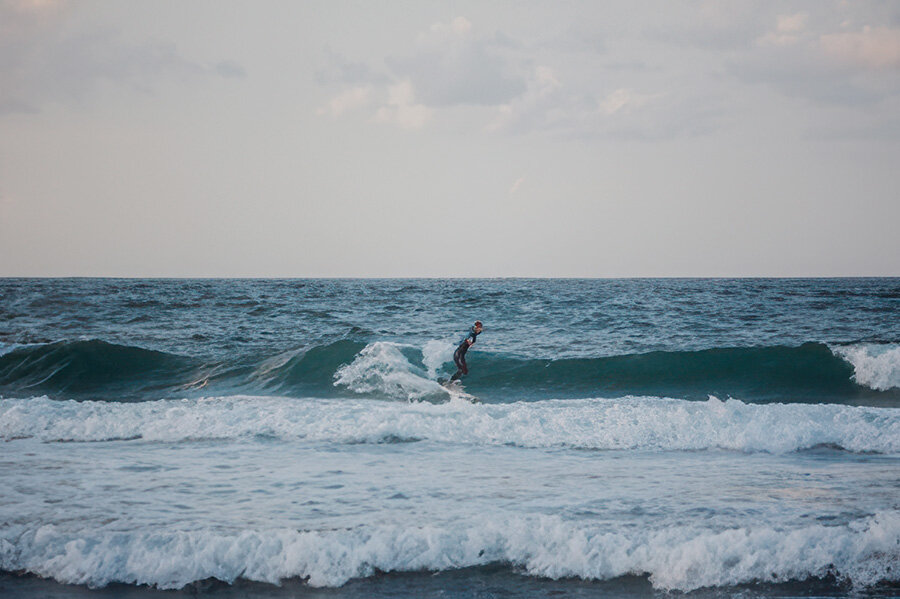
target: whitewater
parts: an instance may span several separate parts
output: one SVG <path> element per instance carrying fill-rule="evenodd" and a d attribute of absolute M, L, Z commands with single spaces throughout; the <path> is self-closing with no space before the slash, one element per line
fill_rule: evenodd
<path fill-rule="evenodd" d="M 9 597 L 180 593 L 231 596 L 539 596 L 575 595 L 656 596 L 674 591 L 697 597 L 896 596 L 900 585 L 900 287 L 898 279 L 798 280 L 426 281 L 4 279 L 0 285 L 0 593 Z M 434 381 L 452 371 L 452 348 L 476 317 L 485 322 L 461 389 L 447 390 Z"/>
<path fill-rule="evenodd" d="M 343 444 L 431 441 L 450 444 L 505 445 L 526 448 L 554 447 L 603 450 L 649 449 L 675 451 L 717 449 L 752 452 L 782 453 L 825 446 L 856 452 L 900 454 L 900 411 L 892 409 L 796 404 L 751 405 L 732 398 L 724 402 L 712 396 L 705 403 L 663 398 L 560 400 L 485 405 L 454 398 L 443 404 L 236 396 L 130 403 L 55 401 L 44 398 L 4 401 L 0 406 L 0 440 L 37 439 L 48 442 L 139 440 L 171 443 L 201 440 L 238 440 L 262 437 L 287 441 L 309 441 Z"/>

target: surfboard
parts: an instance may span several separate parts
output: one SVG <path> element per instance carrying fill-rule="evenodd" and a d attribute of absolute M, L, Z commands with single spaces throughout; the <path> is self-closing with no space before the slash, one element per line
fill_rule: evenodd
<path fill-rule="evenodd" d="M 447 379 L 437 379 L 439 384 L 446 389 L 451 398 L 459 398 L 472 403 L 477 403 L 479 402 L 478 398 L 466 392 L 464 387 L 458 380 L 454 381 L 451 381 Z"/>

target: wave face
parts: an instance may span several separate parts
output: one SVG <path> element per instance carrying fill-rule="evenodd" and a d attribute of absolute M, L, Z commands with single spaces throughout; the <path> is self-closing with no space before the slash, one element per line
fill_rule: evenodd
<path fill-rule="evenodd" d="M 897 580 L 896 564 L 900 562 L 900 513 L 882 512 L 849 526 L 809 526 L 787 531 L 760 525 L 718 531 L 694 527 L 673 527 L 660 530 L 623 529 L 610 532 L 551 516 L 504 518 L 480 516 L 458 526 L 377 526 L 347 530 L 300 531 L 291 529 L 249 530 L 234 534 L 205 530 L 187 531 L 101 532 L 71 533 L 51 525 L 34 530 L 15 531 L 15 544 L 0 536 L 0 570 L 27 571 L 63 582 L 101 586 L 114 582 L 154 585 L 165 590 L 213 577 L 230 583 L 239 578 L 276 583 L 287 578 L 304 578 L 313 586 L 339 586 L 353 578 L 370 576 L 377 572 L 429 570 L 434 571 L 496 563 L 508 564 L 523 569 L 527 574 L 555 579 L 569 577 L 603 580 L 631 574 L 648 574 L 655 588 L 684 591 L 711 586 L 804 579 L 834 575 L 861 588 L 885 580 Z"/>
<path fill-rule="evenodd" d="M 823 344 L 809 343 L 796 347 L 719 348 L 699 351 L 663 352 L 584 359 L 540 360 L 520 360 L 489 355 L 480 361 L 466 380 L 467 387 L 496 389 L 514 394 L 536 390 L 552 393 L 557 397 L 577 397 L 587 393 L 602 395 L 653 395 L 700 399 L 713 395 L 738 397 L 758 401 L 876 401 L 880 398 L 890 402 L 900 399 L 897 386 L 880 380 L 900 377 L 900 363 L 885 364 L 882 369 L 887 372 L 872 386 L 872 377 L 858 375 L 859 369 L 846 359 Z"/>
<path fill-rule="evenodd" d="M 260 359 L 240 356 L 227 361 L 213 362 L 97 340 L 53 343 L 10 348 L 0 355 L 0 393 L 7 396 L 43 394 L 56 398 L 129 400 L 154 399 L 175 395 L 242 393 L 331 397 L 347 395 L 404 400 L 445 400 L 448 393 L 434 381 L 439 375 L 451 373 L 453 344 L 432 340 L 420 347 L 386 342 L 368 343 L 344 339 Z M 814 342 L 795 347 L 722 348 L 696 351 L 655 352 L 594 358 L 530 359 L 474 350 L 469 354 L 470 374 L 465 380 L 467 390 L 484 402 L 645 395 L 703 399 L 710 395 L 741 398 L 748 401 L 832 402 L 890 406 L 900 405 L 900 346 L 863 344 L 832 347 Z"/>
<path fill-rule="evenodd" d="M 141 439 L 149 441 L 176 442 L 206 439 L 250 439 L 257 437 L 348 444 L 428 440 L 439 443 L 512 446 L 527 448 L 559 447 L 598 450 L 698 450 L 721 449 L 749 452 L 787 453 L 826 445 L 854 452 L 900 453 L 900 414 L 893 409 L 833 405 L 783 404 L 752 405 L 736 400 L 721 401 L 713 397 L 703 402 L 653 398 L 602 399 L 524 402 L 474 405 L 462 400 L 442 404 L 255 397 L 228 397 L 131 403 L 56 401 L 43 398 L 0 401 L 0 440 L 35 438 L 45 442 Z"/>
<path fill-rule="evenodd" d="M 104 394 L 126 399 L 146 396 L 148 392 L 167 388 L 189 376 L 197 365 L 191 359 L 163 352 L 109 343 L 99 340 L 60 342 L 13 348 L 0 355 L 0 391 L 7 393 L 38 392 L 51 392 L 57 395 Z"/>

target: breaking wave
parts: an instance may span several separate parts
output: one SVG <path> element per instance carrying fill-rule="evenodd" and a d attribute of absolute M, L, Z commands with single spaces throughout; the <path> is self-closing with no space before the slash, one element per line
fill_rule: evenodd
<path fill-rule="evenodd" d="M 721 530 L 685 526 L 648 530 L 568 521 L 555 516 L 507 517 L 498 514 L 477 515 L 456 524 L 420 526 L 387 525 L 335 530 L 248 530 L 229 532 L 203 530 L 114 532 L 106 531 L 72 531 L 51 525 L 31 529 L 8 526 L 0 530 L 0 570 L 28 572 L 67 583 L 103 586 L 114 582 L 151 585 L 165 589 L 178 589 L 194 581 L 214 578 L 231 583 L 239 578 L 275 583 L 288 578 L 303 578 L 312 586 L 339 586 L 352 579 L 390 571 L 437 571 L 496 563 L 512 565 L 530 575 L 551 578 L 576 577 L 601 580 L 627 575 L 647 575 L 657 589 L 688 591 L 702 587 L 795 580 L 832 575 L 859 588 L 898 578 L 896 564 L 900 562 L 900 514 L 891 510 L 839 526 L 816 525 L 792 529 L 752 526 Z"/>
<path fill-rule="evenodd" d="M 753 452 L 785 453 L 821 446 L 831 446 L 854 452 L 900 453 L 900 410 L 823 404 L 750 404 L 732 399 L 723 402 L 713 397 L 704 402 L 642 397 L 634 398 L 541 401 L 474 405 L 462 400 L 439 404 L 384 402 L 366 400 L 306 399 L 236 396 L 232 397 L 157 401 L 134 403 L 56 401 L 45 398 L 0 400 L 0 440 L 33 438 L 48 442 L 135 439 L 169 442 L 257 437 L 339 443 L 381 443 L 402 440 L 426 440 L 439 443 L 502 445 L 536 448 L 559 447 L 599 450 L 647 449 L 652 450 L 696 450 L 719 449 Z"/>
<path fill-rule="evenodd" d="M 836 354 L 843 358 L 852 365 L 854 370 L 853 379 L 860 385 L 881 391 L 900 388 L 900 346 L 885 344 L 858 344 L 860 345 L 838 346 L 834 348 Z"/>
<path fill-rule="evenodd" d="M 150 400 L 202 390 L 203 394 L 253 393 L 297 397 L 334 397 L 348 394 L 399 400 L 446 399 L 446 393 L 433 380 L 452 371 L 452 343 L 430 340 L 422 348 L 386 342 L 365 343 L 346 338 L 266 357 L 237 356 L 231 361 L 215 362 L 97 340 L 64 342 L 6 348 L 0 351 L 0 395 L 15 396 L 44 394 L 57 399 Z M 786 401 L 900 405 L 900 346 L 867 344 L 837 346 L 809 343 L 797 347 L 775 346 L 659 352 L 587 358 L 546 359 L 524 358 L 475 350 L 470 353 L 471 374 L 465 379 L 467 390 L 485 401 L 505 401 L 643 395 L 704 399 L 709 395 L 739 397 L 752 402 Z"/>

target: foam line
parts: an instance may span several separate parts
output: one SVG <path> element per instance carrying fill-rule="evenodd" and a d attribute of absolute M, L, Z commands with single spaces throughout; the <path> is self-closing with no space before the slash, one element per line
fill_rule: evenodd
<path fill-rule="evenodd" d="M 125 532 L 73 531 L 50 525 L 34 528 L 0 527 L 0 570 L 32 572 L 61 582 L 103 586 L 113 582 L 154 585 L 165 590 L 212 577 L 231 583 L 239 578 L 276 583 L 285 578 L 301 577 L 314 586 L 340 586 L 352 578 L 372 576 L 376 571 L 436 571 L 495 563 L 507 563 L 535 576 L 551 578 L 572 577 L 607 579 L 630 574 L 647 575 L 657 589 L 688 591 L 701 587 L 732 585 L 757 581 L 802 580 L 831 574 L 860 588 L 885 580 L 899 580 L 896 564 L 900 562 L 900 513 L 891 510 L 840 526 L 817 525 L 791 529 L 778 529 L 764 526 L 718 530 L 677 526 L 659 530 L 618 529 L 563 520 L 555 516 L 507 517 L 495 514 L 476 516 L 452 526 L 420 526 L 386 525 L 336 530 L 302 531 L 285 529 L 224 532 L 207 530 L 165 530 Z"/>
<path fill-rule="evenodd" d="M 257 435 L 287 440 L 305 440 L 341 443 L 375 443 L 404 439 L 460 444 L 511 445 L 528 448 L 559 447 L 610 450 L 638 449 L 661 450 L 692 450 L 723 449 L 750 452 L 786 453 L 822 445 L 833 445 L 855 452 L 900 453 L 900 410 L 827 404 L 749 404 L 733 399 L 722 401 L 712 397 L 702 402 L 648 397 L 479 404 L 457 401 L 440 404 L 394 402 L 359 399 L 299 399 L 243 396 L 164 400 L 136 403 L 56 401 L 45 397 L 0 400 L 0 439 L 34 438 L 46 441 L 100 441 L 118 439 L 140 439 L 169 442 L 203 439 L 249 438 Z"/>

